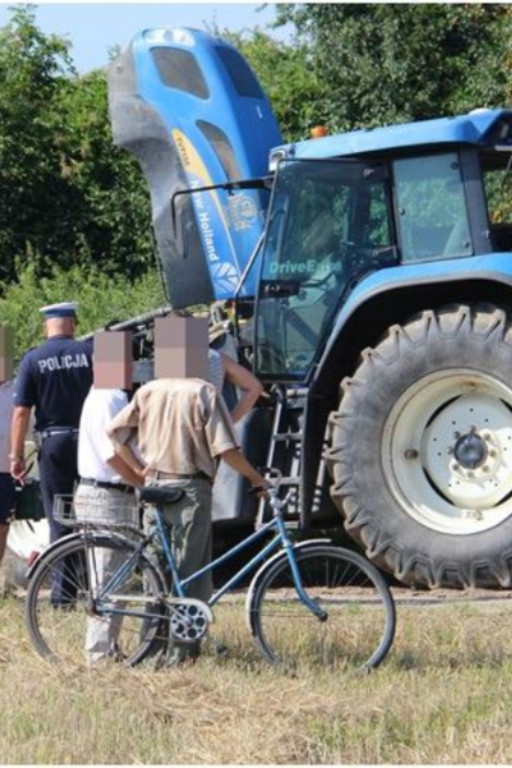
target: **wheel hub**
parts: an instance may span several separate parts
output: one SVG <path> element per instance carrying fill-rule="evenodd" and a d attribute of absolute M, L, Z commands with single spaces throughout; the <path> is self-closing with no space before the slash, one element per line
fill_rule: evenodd
<path fill-rule="evenodd" d="M 511 433 L 511 415 L 508 407 L 494 395 L 475 388 L 452 401 L 448 400 L 433 414 L 424 428 L 421 440 L 421 464 L 434 490 L 458 508 L 457 515 L 480 517 L 484 511 L 489 511 L 496 507 L 509 492 L 512 485 L 512 447 L 509 440 Z"/>
<path fill-rule="evenodd" d="M 463 468 L 473 470 L 483 465 L 488 457 L 488 450 L 486 442 L 475 432 L 471 432 L 460 437 L 456 442 L 453 453 L 456 460 Z"/>

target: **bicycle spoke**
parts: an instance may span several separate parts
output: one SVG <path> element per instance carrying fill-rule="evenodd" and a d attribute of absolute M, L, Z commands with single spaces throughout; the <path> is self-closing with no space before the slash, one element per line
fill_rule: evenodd
<path fill-rule="evenodd" d="M 328 616 L 323 622 L 301 600 L 295 589 L 292 573 L 287 559 L 283 557 L 261 577 L 260 585 L 255 591 L 250 617 L 253 633 L 262 652 L 269 661 L 289 667 L 314 667 L 320 665 L 340 669 L 350 669 L 377 666 L 388 651 L 393 638 L 395 617 L 392 599 L 382 577 L 375 568 L 358 556 L 335 547 L 316 548 L 300 552 L 297 557 L 302 584 L 309 598 L 319 604 Z"/>
<path fill-rule="evenodd" d="M 110 657 L 133 664 L 143 657 L 161 629 L 163 607 L 160 598 L 161 586 L 156 572 L 144 558 L 137 558 L 121 580 L 114 574 L 133 552 L 133 546 L 121 540 L 98 536 L 94 541 L 94 546 L 86 546 L 83 540 L 66 543 L 40 562 L 30 583 L 27 598 L 27 617 L 30 635 L 39 653 L 49 659 L 76 663 L 91 662 Z M 58 606 L 53 598 L 56 583 L 60 584 Z M 102 594 L 101 589 L 110 582 L 113 589 L 107 594 Z M 67 568 L 65 581 L 62 580 L 62 572 Z"/>

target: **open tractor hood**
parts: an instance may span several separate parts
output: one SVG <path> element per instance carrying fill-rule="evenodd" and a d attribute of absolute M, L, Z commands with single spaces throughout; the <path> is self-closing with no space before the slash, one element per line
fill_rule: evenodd
<path fill-rule="evenodd" d="M 111 63 L 108 74 L 109 104 L 114 143 L 132 152 L 138 159 L 150 189 L 154 230 L 170 303 L 176 308 L 232 298 L 263 230 L 268 191 L 246 187 L 203 189 L 243 179 L 262 177 L 267 173 L 269 150 L 283 142 L 268 100 L 251 69 L 235 48 L 199 30 L 176 28 L 143 31 L 136 36 L 125 52 Z M 254 296 L 257 269 L 251 269 L 240 292 L 241 297 Z M 203 191 L 186 194 L 182 192 L 198 188 Z"/>

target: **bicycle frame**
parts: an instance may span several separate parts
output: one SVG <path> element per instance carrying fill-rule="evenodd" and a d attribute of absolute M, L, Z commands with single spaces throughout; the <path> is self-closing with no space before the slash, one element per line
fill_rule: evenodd
<path fill-rule="evenodd" d="M 186 588 L 198 578 L 227 562 L 272 531 L 276 534 L 250 561 L 243 566 L 206 601 L 209 607 L 214 606 L 222 597 L 239 583 L 274 551 L 281 547 L 290 564 L 295 589 L 300 599 L 319 620 L 325 620 L 327 614 L 316 601 L 311 599 L 304 590 L 294 551 L 294 545 L 287 531 L 280 512 L 276 512 L 271 520 L 210 563 L 183 580 L 179 578 L 176 565 L 166 533 L 166 527 L 161 509 L 156 506 L 156 530 L 144 538 L 126 561 L 113 575 L 106 585 L 100 588 L 95 600 L 100 603 L 120 584 L 131 569 L 138 557 L 152 540 L 158 538 L 162 547 L 167 565 L 172 576 L 173 593 L 179 598 L 186 598 Z M 119 615 L 141 615 L 133 611 L 124 611 L 115 607 L 115 613 Z M 112 608 L 104 609 L 98 606 L 98 613 L 104 612 L 113 613 Z M 122 595 L 114 595 L 114 600 L 118 602 Z"/>

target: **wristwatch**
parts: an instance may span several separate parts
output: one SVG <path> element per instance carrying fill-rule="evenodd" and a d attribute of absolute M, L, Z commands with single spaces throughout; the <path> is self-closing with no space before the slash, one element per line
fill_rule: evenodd
<path fill-rule="evenodd" d="M 24 460 L 24 456 L 22 455 L 9 454 L 8 458 L 12 461 Z"/>

